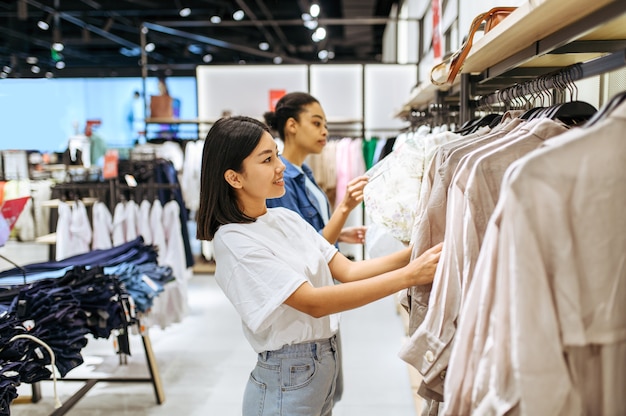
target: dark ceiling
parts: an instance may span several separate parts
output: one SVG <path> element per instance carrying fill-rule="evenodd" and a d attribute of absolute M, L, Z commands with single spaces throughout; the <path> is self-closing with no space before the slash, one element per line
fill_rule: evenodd
<path fill-rule="evenodd" d="M 383 32 L 394 0 L 234 0 L 230 1 L 194 0 L 1 0 L 0 5 L 0 76 L 5 78 L 142 76 L 142 67 L 148 71 L 144 75 L 194 76 L 197 64 L 270 64 L 278 62 L 307 64 L 324 62 L 345 63 L 373 63 L 381 61 Z M 315 43 L 311 37 L 313 31 L 303 25 L 303 13 L 307 13 L 313 1 L 320 5 L 321 11 L 316 23 L 327 30 L 326 39 Z M 245 14 L 244 20 L 234 21 L 232 13 L 241 9 Z M 154 43 L 154 51 L 142 54 L 142 45 Z M 178 10 L 186 6 L 192 11 L 188 17 L 181 17 Z M 61 41 L 65 48 L 59 52 L 53 51 L 52 44 Z M 39 20 L 49 24 L 48 31 L 38 27 Z M 258 45 L 266 41 L 269 47 L 263 51 Z M 210 20 L 215 16 L 221 17 L 221 22 L 215 23 Z M 144 37 L 141 33 L 142 24 L 147 29 Z M 147 65 L 141 66 L 142 58 L 146 59 Z"/>

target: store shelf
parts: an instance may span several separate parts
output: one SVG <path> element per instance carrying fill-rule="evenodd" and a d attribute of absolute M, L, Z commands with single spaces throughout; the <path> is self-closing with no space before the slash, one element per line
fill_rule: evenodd
<path fill-rule="evenodd" d="M 481 74 L 483 81 L 506 75 L 507 71 L 526 68 L 526 71 L 520 70 L 514 76 L 536 76 L 539 71 L 529 71 L 528 68 L 556 68 L 590 60 L 624 47 L 626 43 L 626 2 L 622 0 L 599 0 L 592 2 L 585 0 L 573 0 L 566 2 L 555 0 L 545 0 L 525 3 L 512 13 L 490 32 L 475 42 L 462 68 L 462 73 Z"/>

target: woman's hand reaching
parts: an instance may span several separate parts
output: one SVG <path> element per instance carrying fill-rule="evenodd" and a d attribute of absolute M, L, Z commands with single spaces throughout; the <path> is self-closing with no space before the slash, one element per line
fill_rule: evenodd
<path fill-rule="evenodd" d="M 343 206 L 348 212 L 355 208 L 363 199 L 363 190 L 370 179 L 365 175 L 356 177 L 349 182 L 346 188 L 346 192 L 342 201 L 339 207 Z"/>
<path fill-rule="evenodd" d="M 418 257 L 412 261 L 405 267 L 409 273 L 409 277 L 412 283 L 411 286 L 423 285 L 431 283 L 434 279 L 435 272 L 439 261 L 443 245 L 443 243 L 439 243 L 426 251 Z"/>
<path fill-rule="evenodd" d="M 340 242 L 354 244 L 365 244 L 365 238 L 367 227 L 363 226 L 354 226 L 352 227 L 346 227 L 341 230 L 338 240 Z"/>

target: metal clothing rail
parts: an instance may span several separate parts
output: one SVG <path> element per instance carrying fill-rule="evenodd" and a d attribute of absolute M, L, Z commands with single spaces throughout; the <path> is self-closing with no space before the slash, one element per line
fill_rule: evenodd
<path fill-rule="evenodd" d="M 481 97 L 478 101 L 479 106 L 486 106 L 504 102 L 513 99 L 523 98 L 527 95 L 546 91 L 552 89 L 564 89 L 572 82 L 599 75 L 621 68 L 626 67 L 626 49 L 586 62 L 579 63 L 565 67 L 559 70 L 540 76 L 535 79 L 512 85 Z"/>

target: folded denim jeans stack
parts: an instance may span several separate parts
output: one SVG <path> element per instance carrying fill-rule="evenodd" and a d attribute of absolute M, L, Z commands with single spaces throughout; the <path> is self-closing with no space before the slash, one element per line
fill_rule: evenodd
<path fill-rule="evenodd" d="M 144 244 L 143 237 L 139 237 L 134 240 L 105 250 L 97 250 L 58 261 L 35 263 L 4 271 L 0 273 L 0 287 L 6 287 L 35 282 L 47 278 L 60 278 L 73 268 L 80 267 L 84 270 L 100 266 L 104 268 L 104 274 L 117 275 L 124 285 L 126 290 L 130 295 L 137 311 L 144 312 L 149 310 L 156 296 L 163 292 L 163 286 L 167 283 L 175 280 L 171 267 L 158 265 L 156 247 Z"/>
<path fill-rule="evenodd" d="M 127 335 L 127 327 L 135 323 L 135 318 L 128 302 L 129 296 L 122 283 L 115 275 L 106 275 L 101 267 L 90 268 L 76 267 L 67 271 L 62 277 L 43 279 L 26 285 L 10 288 L 0 292 L 0 345 L 4 346 L 0 350 L 0 416 L 10 414 L 10 404 L 17 394 L 16 388 L 21 382 L 32 383 L 50 378 L 52 374 L 48 367 L 52 361 L 48 351 L 28 338 L 13 339 L 18 335 L 26 334 L 36 338 L 50 348 L 54 355 L 56 369 L 62 378 L 72 369 L 83 363 L 81 351 L 87 344 L 87 333 L 97 338 L 108 338 L 116 329 Z"/>

